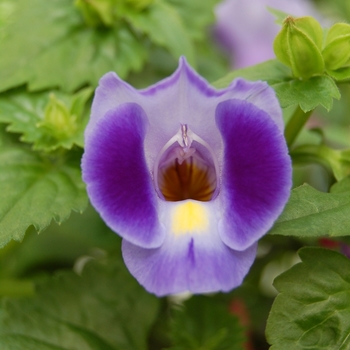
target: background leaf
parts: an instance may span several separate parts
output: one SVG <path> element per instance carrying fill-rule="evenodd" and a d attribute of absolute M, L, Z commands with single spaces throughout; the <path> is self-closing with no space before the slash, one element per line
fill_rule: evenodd
<path fill-rule="evenodd" d="M 319 248 L 303 248 L 298 252 L 302 261 L 275 279 L 274 285 L 280 293 L 275 300 L 268 319 L 266 331 L 268 341 L 272 345 L 271 350 L 290 350 L 307 349 L 344 350 L 350 348 L 350 262 L 348 258 L 337 252 Z"/>
<path fill-rule="evenodd" d="M 171 335 L 174 345 L 169 349 L 174 350 L 196 350 L 200 349 L 213 350 L 237 350 L 242 349 L 244 338 L 243 328 L 239 323 L 237 317 L 229 313 L 229 309 L 225 303 L 219 302 L 213 298 L 204 296 L 194 296 L 184 303 L 183 307 L 176 310 L 171 327 Z"/>
<path fill-rule="evenodd" d="M 350 176 L 332 186 L 330 193 L 320 192 L 306 184 L 292 190 L 291 196 L 283 212 L 269 233 L 290 236 L 308 237 L 335 236 L 343 236 L 350 235 Z"/>
<path fill-rule="evenodd" d="M 234 79 L 240 77 L 249 80 L 253 81 L 260 80 L 266 81 L 269 85 L 273 85 L 277 83 L 281 83 L 283 81 L 289 81 L 293 79 L 291 70 L 286 66 L 277 60 L 270 60 L 265 62 L 249 67 L 233 71 L 229 73 L 224 77 L 213 83 L 216 88 L 224 88 L 228 86 Z"/>
<path fill-rule="evenodd" d="M 152 42 L 161 46 L 166 47 L 176 58 L 184 54 L 192 66 L 195 64 L 194 49 L 191 39 L 183 23 L 181 18 L 175 8 L 163 1 L 154 2 L 145 12 L 134 11 L 127 14 L 127 20 L 136 28 L 147 34 Z"/>
<path fill-rule="evenodd" d="M 2 247 L 12 239 L 21 241 L 27 228 L 32 224 L 39 232 L 47 227 L 53 218 L 56 222 L 60 223 L 68 218 L 72 209 L 76 211 L 83 211 L 87 204 L 87 197 L 84 183 L 81 179 L 79 156 L 76 162 L 66 160 L 60 155 L 45 157 L 31 151 L 24 146 L 9 143 L 1 133 L 0 136 L 0 247 Z"/>
<path fill-rule="evenodd" d="M 168 0 L 168 2 L 174 6 L 177 10 L 181 16 L 188 30 L 189 35 L 195 40 L 199 40 L 206 39 L 206 31 L 202 29 L 204 29 L 215 21 L 214 8 L 216 4 L 220 2 L 220 0 L 209 0 L 205 1 L 199 0 L 193 0 L 189 1 L 185 0 Z"/>
<path fill-rule="evenodd" d="M 62 272 L 44 282 L 37 283 L 35 296 L 31 298 L 13 299 L 4 299 L 0 311 L 0 345 L 2 350 L 24 349 L 29 350 L 51 350 L 55 349 L 66 350 L 78 349 L 83 350 L 141 350 L 146 349 L 147 334 L 157 314 L 158 304 L 157 298 L 147 293 L 129 274 L 118 257 L 113 256 L 100 262 L 94 261 L 88 262 L 80 276 L 72 272 Z"/>
<path fill-rule="evenodd" d="M 88 27 L 71 0 L 33 0 L 29 2 L 25 0 L 19 0 L 15 2 L 15 7 L 3 28 L 3 36 L 0 41 L 0 51 L 7 54 L 2 56 L 0 63 L 0 92 L 27 82 L 30 90 L 37 90 L 52 87 L 59 87 L 66 91 L 72 91 L 86 84 L 96 85 L 100 76 L 109 71 L 116 71 L 121 77 L 125 77 L 130 71 L 140 69 L 147 56 L 147 51 L 142 41 L 126 26 L 117 25 L 110 29 L 96 29 Z"/>
<path fill-rule="evenodd" d="M 51 135 L 42 128 L 38 127 L 39 123 L 43 122 L 45 115 L 45 109 L 49 102 L 49 97 L 52 92 L 29 93 L 22 89 L 15 91 L 6 92 L 0 95 L 0 122 L 8 123 L 7 131 L 22 133 L 21 141 L 32 143 L 34 144 L 34 149 L 40 149 L 46 151 L 51 151 L 61 147 L 68 149 L 72 148 L 74 144 L 83 147 L 84 143 L 84 131 L 89 117 L 87 109 L 84 110 L 85 103 L 92 93 L 92 89 L 86 88 L 73 95 L 66 94 L 58 91 L 53 92 L 55 96 L 66 105 L 69 111 L 76 116 L 76 130 L 70 136 L 58 139 Z"/>

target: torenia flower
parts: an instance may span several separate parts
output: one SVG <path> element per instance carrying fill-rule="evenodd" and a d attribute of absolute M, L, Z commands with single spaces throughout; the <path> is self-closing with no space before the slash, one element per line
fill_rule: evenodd
<path fill-rule="evenodd" d="M 91 118 L 86 130 L 85 151 L 82 162 L 83 176 L 91 202 L 109 227 L 123 237 L 122 251 L 126 265 L 135 278 L 150 292 L 160 296 L 187 291 L 197 293 L 228 291 L 241 284 L 255 257 L 257 240 L 267 232 L 281 212 L 288 198 L 291 185 L 291 164 L 284 138 L 281 111 L 273 90 L 264 82 L 248 82 L 238 78 L 226 89 L 216 90 L 195 72 L 183 57 L 173 75 L 144 90 L 136 90 L 113 73 L 106 74 L 101 80 L 93 101 Z"/>

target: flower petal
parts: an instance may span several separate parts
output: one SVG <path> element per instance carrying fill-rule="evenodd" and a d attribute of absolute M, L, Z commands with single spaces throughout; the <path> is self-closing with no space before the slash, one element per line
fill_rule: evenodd
<path fill-rule="evenodd" d="M 270 118 L 274 121 L 280 130 L 283 131 L 284 129 L 284 124 L 282 112 L 279 102 L 276 96 L 274 91 L 266 82 L 260 81 L 255 81 L 253 82 L 238 78 L 231 83 L 232 93 L 226 100 L 231 98 L 245 100 L 253 104 L 260 109 L 266 112 Z"/>
<path fill-rule="evenodd" d="M 147 118 L 141 107 L 134 103 L 125 103 L 111 110 L 98 120 L 89 136 L 86 140 L 85 151 L 82 161 L 83 178 L 87 185 L 88 194 L 93 205 L 110 228 L 134 244 L 149 248 L 159 247 L 164 239 L 164 233 L 160 226 L 157 213 L 157 201 L 150 174 L 147 168 L 144 155 L 143 146 L 147 125 Z"/>
<path fill-rule="evenodd" d="M 168 234 L 163 245 L 156 249 L 144 249 L 136 246 L 124 240 L 122 247 L 124 260 L 129 270 L 139 282 L 150 292 L 160 296 L 188 291 L 195 293 L 204 293 L 220 291 L 228 291 L 241 284 L 244 277 L 248 272 L 254 260 L 256 251 L 256 243 L 244 251 L 235 251 L 226 246 L 220 239 L 218 231 L 218 224 L 220 212 L 216 207 L 218 203 L 210 202 L 200 202 L 189 200 L 180 202 L 163 202 L 163 206 L 160 211 L 161 219 Z"/>
<path fill-rule="evenodd" d="M 222 175 L 221 197 L 224 208 L 224 217 L 220 225 L 220 235 L 225 244 L 233 249 L 244 250 L 255 242 L 269 230 L 282 211 L 289 197 L 291 186 L 291 162 L 283 135 L 267 113 L 246 101 L 232 99 L 219 104 L 216 111 L 216 121 L 224 142 L 224 155 Z"/>
<path fill-rule="evenodd" d="M 229 87 L 219 90 L 214 88 L 188 65 L 186 59 L 182 57 L 179 62 L 179 67 L 171 76 L 143 90 L 137 90 L 122 80 L 114 73 L 108 73 L 100 79 L 100 84 L 95 93 L 90 120 L 85 133 L 87 139 L 96 122 L 110 110 L 123 103 L 128 102 L 136 103 L 142 106 L 148 118 L 150 126 L 145 139 L 146 161 L 150 169 L 159 151 L 178 131 L 181 124 L 187 124 L 191 130 L 207 142 L 218 157 L 222 152 L 222 146 L 221 137 L 215 123 L 215 110 L 218 103 L 233 98 L 248 100 L 267 112 L 280 128 L 283 129 L 282 113 L 273 89 L 264 82 L 250 82 L 239 79 L 235 80 Z"/>

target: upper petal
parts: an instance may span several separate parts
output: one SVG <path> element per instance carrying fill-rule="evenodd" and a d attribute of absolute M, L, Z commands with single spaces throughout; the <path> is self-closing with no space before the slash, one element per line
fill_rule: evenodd
<path fill-rule="evenodd" d="M 164 233 L 160 226 L 157 213 L 157 201 L 150 174 L 147 168 L 144 155 L 143 146 L 147 125 L 147 117 L 139 105 L 132 103 L 125 103 L 111 110 L 98 120 L 86 141 L 82 164 L 83 178 L 87 185 L 87 189 L 91 202 L 109 227 L 123 237 L 134 244 L 149 248 L 160 246 L 164 239 Z"/>
<path fill-rule="evenodd" d="M 223 102 L 217 106 L 216 121 L 224 142 L 224 153 L 222 175 L 222 184 L 220 196 L 224 207 L 224 216 L 220 224 L 220 234 L 225 244 L 234 249 L 243 250 L 250 246 L 269 230 L 282 211 L 290 195 L 291 183 L 291 162 L 283 134 L 267 113 L 248 102 L 234 99 Z"/>
<path fill-rule="evenodd" d="M 159 151 L 177 132 L 181 124 L 187 124 L 191 130 L 207 142 L 219 158 L 222 153 L 222 144 L 221 137 L 215 122 L 215 110 L 218 103 L 228 99 L 235 98 L 249 101 L 268 113 L 278 126 L 283 129 L 282 113 L 273 89 L 264 82 L 248 82 L 241 79 L 235 80 L 229 87 L 219 90 L 214 88 L 188 65 L 185 58 L 181 58 L 177 70 L 169 77 L 143 90 L 137 90 L 122 80 L 114 73 L 108 73 L 100 80 L 100 84 L 96 91 L 93 103 L 91 117 L 85 135 L 87 140 L 97 120 L 104 116 L 106 112 L 125 102 L 131 102 L 139 104 L 144 110 L 148 118 L 150 127 L 145 138 L 146 161 L 150 169 Z"/>

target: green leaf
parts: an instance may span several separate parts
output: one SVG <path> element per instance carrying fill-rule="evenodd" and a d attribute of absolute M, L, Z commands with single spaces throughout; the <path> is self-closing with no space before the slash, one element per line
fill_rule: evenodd
<path fill-rule="evenodd" d="M 147 55 L 145 46 L 141 38 L 135 35 L 126 24 L 116 23 L 113 28 L 90 28 L 84 23 L 83 17 L 75 7 L 72 0 L 33 0 L 29 2 L 25 0 L 17 0 L 10 17 L 3 27 L 3 35 L 0 39 L 0 50 L 2 54 L 0 62 L 0 92 L 27 82 L 30 90 L 37 90 L 52 87 L 59 87 L 66 91 L 73 91 L 86 84 L 97 85 L 98 79 L 105 73 L 109 71 L 116 71 L 121 77 L 125 77 L 131 70 L 139 70 L 144 62 Z"/>
<path fill-rule="evenodd" d="M 294 79 L 289 68 L 276 60 L 271 60 L 257 65 L 232 72 L 225 77 L 213 84 L 218 88 L 223 88 L 229 85 L 234 78 L 240 77 L 251 81 L 262 80 L 267 82 L 274 89 L 279 100 L 282 108 L 286 108 L 290 106 L 297 105 L 305 112 L 312 110 L 320 104 L 329 111 L 332 107 L 333 102 L 333 98 L 340 99 L 340 94 L 338 89 L 332 78 L 325 76 L 315 76 L 308 80 L 304 80 Z"/>
<path fill-rule="evenodd" d="M 191 64 L 195 64 L 194 55 L 194 50 L 193 45 L 184 25 L 181 18 L 175 8 L 162 1 L 158 1 L 149 6 L 144 12 L 136 11 L 128 11 L 126 14 L 127 20 L 137 29 L 147 34 L 153 43 L 167 48 L 176 58 L 184 54 Z"/>
<path fill-rule="evenodd" d="M 327 70 L 327 73 L 336 80 L 344 82 L 344 81 L 349 82 L 350 76 L 350 67 L 344 67 L 336 70 L 330 71 L 332 70 Z"/>
<path fill-rule="evenodd" d="M 225 88 L 236 78 L 243 78 L 247 80 L 254 81 L 261 80 L 266 81 L 269 85 L 273 86 L 275 84 L 283 82 L 287 82 L 293 79 L 292 73 L 290 69 L 286 66 L 277 60 L 269 60 L 262 63 L 249 67 L 238 70 L 235 70 L 231 72 L 224 77 L 213 83 L 216 88 Z"/>
<path fill-rule="evenodd" d="M 0 342 L 2 350 L 24 349 L 29 350 L 70 350 L 74 349 L 85 350 L 147 350 L 146 342 L 148 332 L 157 314 L 158 304 L 157 298 L 147 293 L 128 273 L 119 258 L 111 257 L 100 262 L 92 261 L 88 262 L 80 277 L 72 272 L 62 272 L 44 282 L 38 283 L 36 287 L 37 294 L 32 298 L 10 299 L 4 299 L 0 312 Z"/>
<path fill-rule="evenodd" d="M 296 79 L 288 82 L 284 82 L 273 84 L 272 86 L 275 90 L 283 109 L 284 108 L 297 104 L 299 104 L 300 108 L 305 112 L 311 111 L 319 105 L 323 106 L 328 111 L 332 108 L 333 102 L 333 98 L 340 99 L 340 93 L 334 81 L 329 76 L 317 76 L 305 81 Z"/>
<path fill-rule="evenodd" d="M 84 132 L 88 119 L 88 115 L 87 110 L 83 113 L 87 101 L 92 93 L 92 89 L 86 88 L 73 95 L 65 94 L 58 91 L 54 92 L 33 93 L 29 93 L 22 89 L 18 91 L 4 93 L 0 95 L 0 122 L 9 123 L 7 130 L 12 132 L 21 133 L 21 141 L 32 143 L 34 148 L 46 151 L 51 151 L 60 147 L 71 149 L 75 144 L 83 148 L 84 142 Z M 60 109 L 66 112 L 66 115 L 60 116 Z"/>
<path fill-rule="evenodd" d="M 309 237 L 332 236 L 345 236 L 350 235 L 350 177 L 348 177 L 332 186 L 330 193 L 323 193 L 306 184 L 299 187 L 293 190 L 290 198 L 283 212 L 269 232 L 271 234 L 276 234 L 288 236 Z"/>
<path fill-rule="evenodd" d="M 168 2 L 174 6 L 182 17 L 183 21 L 187 28 L 189 35 L 195 40 L 201 40 L 205 39 L 206 32 L 206 28 L 215 21 L 214 8 L 216 4 L 220 2 L 220 0 L 208 0 L 204 1 L 200 0 L 168 0 Z"/>
<path fill-rule="evenodd" d="M 345 350 L 350 348 L 350 262 L 348 258 L 337 252 L 319 248 L 303 248 L 298 252 L 302 261 L 275 279 L 274 285 L 280 293 L 274 301 L 267 324 L 266 333 L 268 342 L 272 345 L 270 350 L 300 350 L 304 349 Z"/>
<path fill-rule="evenodd" d="M 56 222 L 61 223 L 69 217 L 71 210 L 82 212 L 87 204 L 87 198 L 85 186 L 81 179 L 79 159 L 75 162 L 64 161 L 63 155 L 43 157 L 22 146 L 11 144 L 0 134 L 0 247 L 4 246 L 12 239 L 21 241 L 27 228 L 32 224 L 39 231 L 45 229 L 50 223 L 53 218 Z"/>
<path fill-rule="evenodd" d="M 348 176 L 350 176 L 350 149 L 338 150 L 331 148 L 324 144 L 317 145 L 313 145 L 305 144 L 307 145 L 302 145 L 295 148 L 291 151 L 291 155 L 293 160 L 293 164 L 303 164 L 318 163 L 322 165 L 331 170 L 336 180 L 339 181 Z"/>
<path fill-rule="evenodd" d="M 233 350 L 242 349 L 244 340 L 244 332 L 242 327 L 239 323 L 237 317 L 229 313 L 229 308 L 224 304 L 210 297 L 202 296 L 194 296 L 184 303 L 183 307 L 176 310 L 171 327 L 171 335 L 174 345 L 168 350 L 197 350 L 201 349 L 210 350 Z"/>

